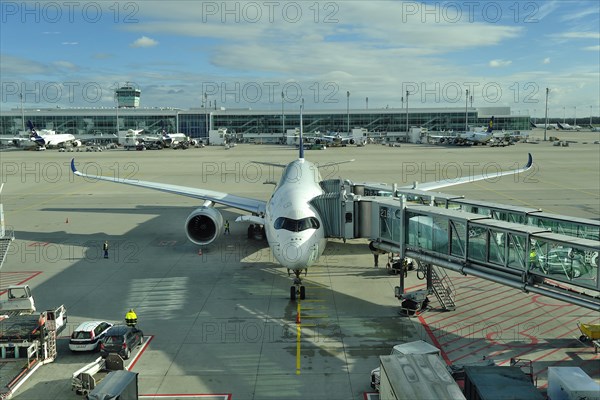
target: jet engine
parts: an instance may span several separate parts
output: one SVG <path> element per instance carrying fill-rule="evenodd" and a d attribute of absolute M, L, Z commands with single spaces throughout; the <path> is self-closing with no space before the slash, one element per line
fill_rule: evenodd
<path fill-rule="evenodd" d="M 224 229 L 224 223 L 222 215 L 218 210 L 212 207 L 203 206 L 193 211 L 188 217 L 185 223 L 185 228 L 188 239 L 192 242 L 198 245 L 207 245 L 211 243 L 221 235 Z"/>
<path fill-rule="evenodd" d="M 76 140 L 72 141 L 72 146 L 75 147 L 80 147 L 82 144 L 83 143 L 79 140 Z"/>
<path fill-rule="evenodd" d="M 349 140 L 349 144 L 354 145 L 356 143 L 354 139 L 355 138 L 350 138 Z"/>

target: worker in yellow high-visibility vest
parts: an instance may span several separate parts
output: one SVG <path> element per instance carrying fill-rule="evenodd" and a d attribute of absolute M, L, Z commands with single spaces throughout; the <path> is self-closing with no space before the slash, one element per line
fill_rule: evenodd
<path fill-rule="evenodd" d="M 125 321 L 128 326 L 135 327 L 135 326 L 137 323 L 137 316 L 133 309 L 131 309 L 126 313 L 125 317 Z"/>

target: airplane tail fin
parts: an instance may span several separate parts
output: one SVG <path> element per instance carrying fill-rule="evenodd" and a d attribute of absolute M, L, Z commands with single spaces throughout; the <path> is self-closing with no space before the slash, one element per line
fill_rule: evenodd
<path fill-rule="evenodd" d="M 304 159 L 304 155 L 303 134 L 303 105 L 301 105 L 300 108 L 300 123 L 299 144 L 299 159 Z"/>
<path fill-rule="evenodd" d="M 30 139 L 35 142 L 38 146 L 43 146 L 45 145 L 45 141 L 37 132 L 33 124 L 29 119 L 27 122 L 27 127 L 29 128 L 30 132 Z"/>
<path fill-rule="evenodd" d="M 491 133 L 493 132 L 493 128 L 494 116 L 492 116 L 489 121 L 488 124 L 488 126 L 487 133 Z"/>
<path fill-rule="evenodd" d="M 26 125 L 30 131 L 30 137 L 35 138 L 33 137 L 38 137 L 38 135 L 31 120 L 28 120 Z"/>

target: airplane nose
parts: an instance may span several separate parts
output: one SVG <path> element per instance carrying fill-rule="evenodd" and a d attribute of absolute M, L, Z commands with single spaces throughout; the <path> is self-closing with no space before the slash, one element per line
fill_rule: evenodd
<path fill-rule="evenodd" d="M 306 268 L 309 263 L 310 254 L 309 243 L 300 243 L 292 239 L 289 241 L 280 245 L 278 250 L 275 254 L 275 256 L 280 263 L 290 269 L 299 268 Z"/>

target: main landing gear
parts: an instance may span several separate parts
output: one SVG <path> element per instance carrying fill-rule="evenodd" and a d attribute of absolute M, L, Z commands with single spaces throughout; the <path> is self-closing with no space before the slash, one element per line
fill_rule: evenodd
<path fill-rule="evenodd" d="M 302 285 L 302 281 L 300 277 L 302 270 L 300 269 L 296 269 L 292 271 L 295 275 L 294 281 L 294 285 L 290 287 L 290 300 L 295 301 L 297 297 L 301 300 L 305 300 L 305 286 Z M 292 270 L 288 269 L 288 275 L 291 275 Z M 306 275 L 306 269 L 304 269 L 305 277 Z"/>

